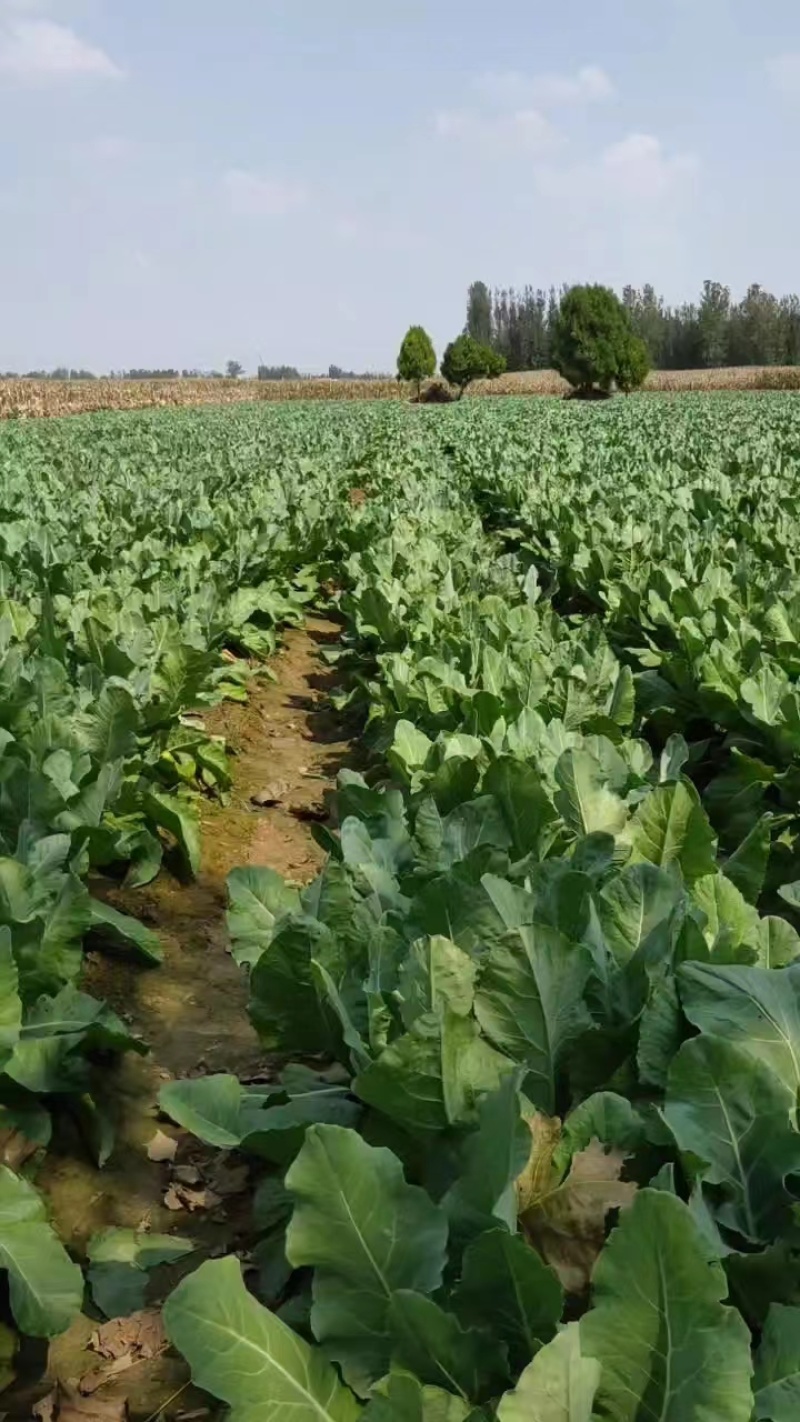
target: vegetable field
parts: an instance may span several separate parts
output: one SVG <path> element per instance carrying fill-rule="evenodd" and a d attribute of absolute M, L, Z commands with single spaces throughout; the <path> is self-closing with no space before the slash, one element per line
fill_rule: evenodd
<path fill-rule="evenodd" d="M 142 1305 L 148 1268 L 195 1251 L 163 1307 L 164 1328 L 198 1384 L 240 1419 L 364 1422 L 592 1422 L 786 1422 L 800 1416 L 800 813 L 800 408 L 791 394 L 690 396 L 589 405 L 503 400 L 441 408 L 318 404 L 89 416 L 0 427 L 0 1146 L 0 1264 L 10 1283 L 0 1353 L 9 1385 L 21 1336 L 56 1336 L 82 1308 L 110 1318 Z M 335 816 L 312 827 L 328 858 L 312 883 L 282 879 L 269 864 L 245 864 L 228 878 L 230 950 L 246 982 L 265 1067 L 256 1080 L 198 1073 L 163 1085 L 160 1109 L 183 1132 L 248 1162 L 255 1185 L 248 1248 L 210 1259 L 184 1235 L 108 1232 L 79 1260 L 56 1238 L 35 1179 L 41 1155 L 75 1126 L 101 1167 L 115 1146 L 95 1085 L 121 1055 L 148 1051 L 133 1028 L 81 987 L 83 947 L 134 954 L 158 974 L 159 932 L 135 917 L 135 893 L 161 874 L 189 878 L 200 870 L 202 801 L 227 796 L 232 772 L 223 738 L 208 731 L 210 707 L 247 696 L 258 667 L 312 607 L 341 626 L 319 659 L 336 676 L 335 711 L 357 730 L 358 767 L 340 772 Z M 130 915 L 109 906 L 107 886 L 125 882 Z"/>

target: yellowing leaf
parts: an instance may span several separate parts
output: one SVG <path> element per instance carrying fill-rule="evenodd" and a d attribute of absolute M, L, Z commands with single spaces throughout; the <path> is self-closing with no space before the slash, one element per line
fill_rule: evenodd
<path fill-rule="evenodd" d="M 567 1173 L 563 1175 L 553 1167 L 553 1158 L 561 1133 L 560 1121 L 538 1115 L 529 1120 L 532 1137 L 531 1157 L 517 1183 L 519 1215 L 525 1235 L 555 1272 L 567 1292 L 580 1293 L 588 1287 L 594 1263 L 604 1244 L 608 1211 L 617 1208 L 623 1209 L 632 1203 L 637 1186 L 619 1179 L 626 1157 L 621 1150 L 606 1151 L 599 1139 L 593 1138 L 586 1148 L 573 1156 Z"/>

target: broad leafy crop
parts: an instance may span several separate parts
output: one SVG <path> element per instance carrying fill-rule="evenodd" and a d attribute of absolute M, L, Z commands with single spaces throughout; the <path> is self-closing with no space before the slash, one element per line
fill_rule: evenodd
<path fill-rule="evenodd" d="M 800 1370 L 800 1137 L 796 1115 L 800 1054 L 800 862 L 798 858 L 800 418 L 787 398 L 758 401 L 625 402 L 604 409 L 502 404 L 445 409 L 288 410 L 136 420 L 137 452 L 127 469 L 117 421 L 9 432 L 6 459 L 21 540 L 7 566 L 10 731 L 0 808 L 11 885 L 0 905 L 9 1011 L 0 1024 L 14 1100 L 35 1113 L 51 1069 L 84 1093 L 93 1050 L 129 1048 L 120 1025 L 76 987 L 81 936 L 92 927 L 151 940 L 89 898 L 86 872 L 117 867 L 139 883 L 156 870 L 164 840 L 196 857 L 194 795 L 225 786 L 225 757 L 188 712 L 232 690 L 223 647 L 269 653 L 278 623 L 297 617 L 318 582 L 339 589 L 341 702 L 364 715 L 364 773 L 341 776 L 338 831 L 319 830 L 329 862 L 302 891 L 263 867 L 238 870 L 229 879 L 231 948 L 249 977 L 253 1023 L 283 1067 L 266 1085 L 225 1075 L 169 1084 L 162 1107 L 208 1143 L 261 1159 L 253 1297 L 235 1259 L 205 1262 L 168 1300 L 167 1326 L 201 1382 L 239 1418 L 284 1416 L 460 1421 L 478 1409 L 503 1421 L 735 1422 L 796 1416 Z M 55 1244 L 26 1194 L 13 1202 L 8 1230 L 36 1227 L 42 1248 Z M 8 1262 L 18 1324 L 28 1327 L 24 1292 Z M 27 525 L 54 521 L 44 559 Z M 40 687 L 57 678 L 52 721 Z"/>
<path fill-rule="evenodd" d="M 788 1420 L 800 1399 L 799 1179 L 800 939 L 790 916 L 798 904 L 797 549 L 800 429 L 794 409 L 781 402 L 622 406 L 600 411 L 487 407 L 418 421 L 389 476 L 378 453 L 362 481 L 373 496 L 342 525 L 343 702 L 362 707 L 375 762 L 367 775 L 341 776 L 338 834 L 320 833 L 331 857 L 317 881 L 298 893 L 267 869 L 236 870 L 229 881 L 231 947 L 250 975 L 252 1017 L 266 1048 L 316 1064 L 287 1066 L 274 1085 L 245 1087 L 229 1076 L 174 1084 L 162 1104 L 196 1133 L 280 1167 L 261 1186 L 260 1309 L 231 1260 L 204 1264 L 167 1303 L 168 1326 L 202 1383 L 231 1406 L 234 1417 L 304 1415 L 462 1418 L 479 1406 L 501 1419 Z"/>

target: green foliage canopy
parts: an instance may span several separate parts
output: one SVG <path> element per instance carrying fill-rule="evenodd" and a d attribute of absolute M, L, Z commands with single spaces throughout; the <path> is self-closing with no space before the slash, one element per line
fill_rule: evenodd
<path fill-rule="evenodd" d="M 555 331 L 553 357 L 555 368 L 579 392 L 586 393 L 595 388 L 609 393 L 615 386 L 627 391 L 639 387 L 648 373 L 649 362 L 645 345 L 633 332 L 628 312 L 611 289 L 598 285 L 573 287 L 562 300 Z"/>

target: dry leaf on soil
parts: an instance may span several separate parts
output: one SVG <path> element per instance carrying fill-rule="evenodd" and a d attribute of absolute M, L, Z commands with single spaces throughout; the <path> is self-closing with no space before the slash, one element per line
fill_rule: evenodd
<path fill-rule="evenodd" d="M 163 1202 L 166 1208 L 174 1212 L 185 1210 L 192 1212 L 202 1209 L 209 1210 L 213 1209 L 221 1203 L 221 1196 L 206 1188 L 193 1189 L 178 1182 L 173 1182 L 168 1188 L 164 1196 Z"/>
<path fill-rule="evenodd" d="M 84 1396 L 71 1384 L 57 1383 L 53 1391 L 34 1406 L 32 1415 L 39 1422 L 125 1422 L 129 1415 L 126 1401 L 92 1396 Z"/>
<path fill-rule="evenodd" d="M 81 1394 L 88 1396 L 107 1384 L 114 1377 L 126 1371 L 140 1360 L 131 1351 L 119 1357 L 112 1360 L 100 1367 L 89 1371 L 80 1378 L 78 1388 Z"/>
<path fill-rule="evenodd" d="M 619 1179 L 626 1157 L 620 1150 L 606 1151 L 599 1139 L 593 1139 L 586 1148 L 573 1156 L 568 1173 L 562 1178 L 553 1167 L 553 1157 L 560 1135 L 560 1122 L 538 1115 L 528 1121 L 532 1136 L 531 1158 L 517 1183 L 519 1213 L 524 1234 L 556 1273 L 565 1289 L 571 1293 L 580 1293 L 588 1287 L 595 1262 L 605 1242 L 606 1218 L 611 1209 L 628 1207 L 632 1202 L 638 1186 Z"/>
<path fill-rule="evenodd" d="M 120 1318 L 109 1321 L 93 1332 L 88 1346 L 103 1357 L 111 1359 L 118 1359 L 129 1353 L 135 1355 L 135 1360 L 152 1358 L 164 1351 L 168 1344 L 159 1309 L 145 1309 L 134 1313 L 126 1318 Z"/>
<path fill-rule="evenodd" d="M 158 1130 L 147 1146 L 147 1155 L 150 1160 L 158 1163 L 169 1162 L 173 1161 L 176 1154 L 178 1142 L 162 1131 Z"/>

